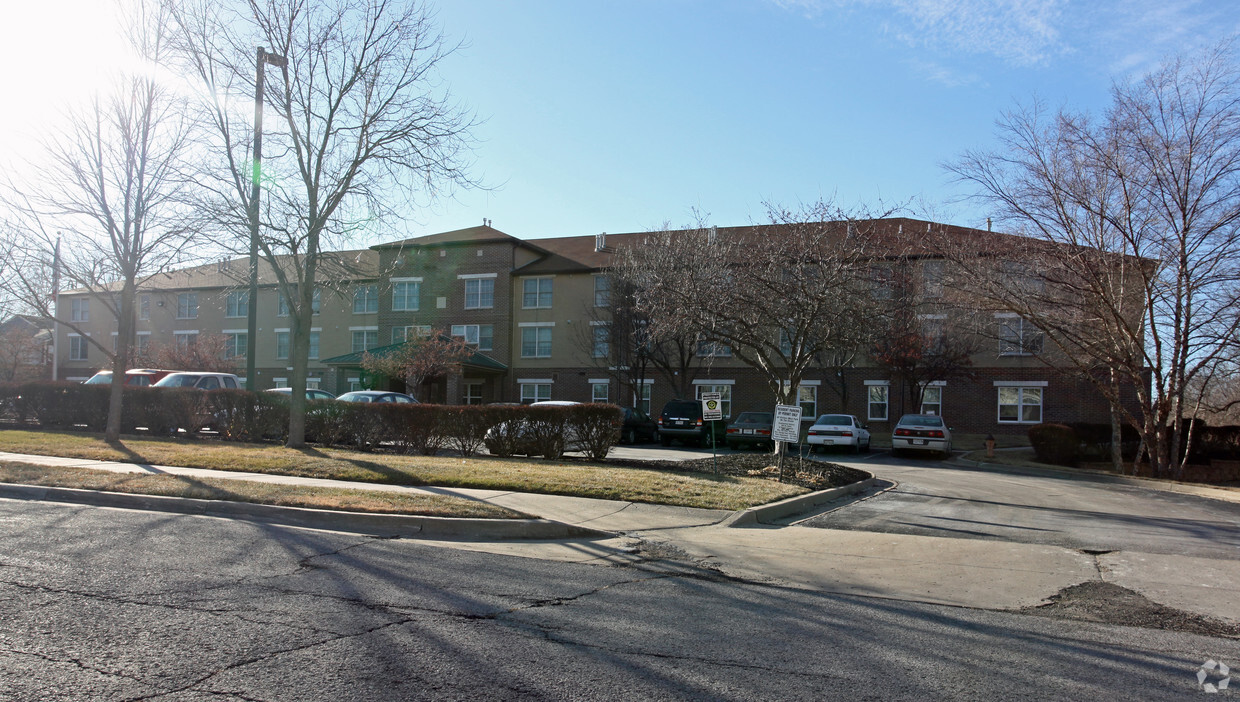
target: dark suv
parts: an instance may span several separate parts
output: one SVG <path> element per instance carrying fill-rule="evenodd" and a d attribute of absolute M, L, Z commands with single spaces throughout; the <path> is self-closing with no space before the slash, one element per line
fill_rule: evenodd
<path fill-rule="evenodd" d="M 723 421 L 705 422 L 702 418 L 702 407 L 700 401 L 676 399 L 669 402 L 665 405 L 658 420 L 659 434 L 662 446 L 670 446 L 672 439 L 678 439 L 687 445 L 691 443 L 705 447 L 711 446 L 711 431 L 715 432 L 715 444 L 722 446 L 722 429 L 725 425 Z"/>

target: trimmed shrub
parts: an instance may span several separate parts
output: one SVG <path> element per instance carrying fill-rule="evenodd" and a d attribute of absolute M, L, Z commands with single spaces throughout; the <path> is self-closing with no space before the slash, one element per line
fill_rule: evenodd
<path fill-rule="evenodd" d="M 588 455 L 592 460 L 604 460 L 610 449 L 619 442 L 623 423 L 623 412 L 619 407 L 611 404 L 594 403 L 568 407 L 567 435 L 574 440 L 574 446 Z"/>
<path fill-rule="evenodd" d="M 562 457 L 567 446 L 566 435 L 571 406 L 528 406 L 523 408 L 526 416 L 526 427 L 528 447 L 525 452 L 531 455 L 540 455 L 550 459 L 558 459 Z"/>
<path fill-rule="evenodd" d="M 444 433 L 444 421 L 449 410 L 454 408 L 427 404 L 407 405 L 401 404 L 377 405 L 388 418 L 388 428 L 392 433 L 391 439 L 395 442 L 398 449 L 405 453 L 415 452 L 429 456 L 434 455 L 445 445 L 447 438 Z"/>
<path fill-rule="evenodd" d="M 528 434 L 525 407 L 505 406 L 483 407 L 484 421 L 489 425 L 484 440 L 488 452 L 495 456 L 508 457 L 518 453 L 526 453 L 530 451 L 526 438 Z"/>
<path fill-rule="evenodd" d="M 1043 423 L 1032 426 L 1028 431 L 1028 436 L 1037 458 L 1040 462 L 1068 466 L 1076 466 L 1079 456 L 1079 449 L 1080 441 L 1075 431 L 1067 425 Z"/>
<path fill-rule="evenodd" d="M 21 385 L 18 389 L 17 411 L 20 415 L 31 418 L 41 426 L 51 428 L 70 428 L 76 425 L 84 425 L 88 430 L 100 431 L 106 426 L 110 385 L 85 385 L 73 382 L 33 382 Z"/>
<path fill-rule="evenodd" d="M 254 392 L 237 389 L 218 389 L 207 393 L 211 408 L 214 426 L 223 439 L 238 441 L 260 441 L 268 437 L 282 437 L 287 430 L 289 410 L 287 399 L 270 393 Z"/>
<path fill-rule="evenodd" d="M 442 408 L 444 411 L 443 432 L 447 445 L 457 450 L 464 457 L 474 456 L 486 440 L 488 430 L 493 424 L 494 413 L 488 410 L 497 409 L 478 406 L 447 406 Z"/>
<path fill-rule="evenodd" d="M 357 407 L 359 403 L 349 403 L 332 400 L 316 400 L 307 403 L 305 432 L 307 440 L 314 440 L 328 447 L 350 442 L 353 432 L 351 425 L 352 410 Z"/>

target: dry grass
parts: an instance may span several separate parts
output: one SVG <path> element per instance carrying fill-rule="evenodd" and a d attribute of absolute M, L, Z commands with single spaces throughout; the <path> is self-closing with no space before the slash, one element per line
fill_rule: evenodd
<path fill-rule="evenodd" d="M 105 443 L 99 435 L 65 432 L 0 431 L 0 451 L 221 470 L 252 472 L 388 484 L 423 485 L 541 493 L 715 509 L 742 509 L 806 492 L 805 488 L 764 479 L 631 468 L 576 460 L 506 459 L 491 457 L 426 457 L 312 448 L 295 450 L 273 445 L 255 445 L 197 439 L 162 439 L 126 437 L 116 445 Z"/>
<path fill-rule="evenodd" d="M 162 474 L 125 473 L 77 468 L 39 466 L 14 462 L 1 462 L 0 467 L 0 483 L 9 483 L 135 494 L 229 501 L 356 512 L 498 519 L 523 519 L 531 516 L 483 502 L 444 496 L 365 490 L 279 485 L 243 480 L 200 478 Z"/>

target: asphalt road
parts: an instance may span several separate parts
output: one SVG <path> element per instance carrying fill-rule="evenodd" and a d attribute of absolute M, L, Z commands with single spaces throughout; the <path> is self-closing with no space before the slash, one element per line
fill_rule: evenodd
<path fill-rule="evenodd" d="M 876 532 L 1007 540 L 1103 551 L 1119 550 L 1240 560 L 1240 503 L 1122 484 L 1091 476 L 1006 469 L 953 467 L 935 459 L 893 458 L 885 452 L 860 461 L 846 455 L 826 455 L 825 459 L 862 468 L 898 484 L 892 490 L 800 523 L 804 526 Z"/>
<path fill-rule="evenodd" d="M 723 699 L 1167 699 L 1200 695 L 1196 673 L 1207 658 L 1240 665 L 1240 641 L 1176 633 L 860 597 L 826 595 L 722 579 L 674 560 L 636 560 L 620 565 L 569 564 L 213 518 L 0 500 L 0 700 L 112 700 Z"/>

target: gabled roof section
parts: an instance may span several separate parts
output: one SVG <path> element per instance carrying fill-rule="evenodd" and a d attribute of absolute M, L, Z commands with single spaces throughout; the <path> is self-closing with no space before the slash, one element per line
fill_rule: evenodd
<path fill-rule="evenodd" d="M 377 358 L 386 358 L 401 349 L 408 341 L 365 350 L 320 360 L 324 365 L 337 366 L 360 367 L 364 357 L 368 355 Z M 482 354 L 475 350 L 468 358 L 462 361 L 460 365 L 476 370 L 498 372 L 508 371 L 508 366 L 501 362 Z"/>
<path fill-rule="evenodd" d="M 478 226 L 445 232 L 376 245 L 370 248 L 375 250 L 427 246 L 450 245 L 464 245 L 486 243 L 508 243 L 523 244 L 522 240 L 486 225 Z"/>

